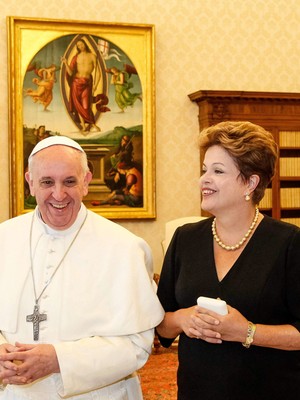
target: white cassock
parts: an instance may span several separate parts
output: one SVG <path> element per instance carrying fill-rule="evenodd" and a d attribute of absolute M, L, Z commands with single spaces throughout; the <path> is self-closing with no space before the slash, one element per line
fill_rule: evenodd
<path fill-rule="evenodd" d="M 55 346 L 61 373 L 53 374 L 28 385 L 8 385 L 0 395 L 0 400 L 54 400 L 63 398 L 81 400 L 85 399 L 102 400 L 137 400 L 142 399 L 141 389 L 136 371 L 144 365 L 150 355 L 154 332 L 154 328 L 162 320 L 164 313 L 155 292 L 155 285 L 152 279 L 152 255 L 149 247 L 143 239 L 139 238 L 120 226 L 88 210 L 82 205 L 77 219 L 73 226 L 64 231 L 55 231 L 44 224 L 40 219 L 38 210 L 9 220 L 0 225 L 0 241 L 1 245 L 0 264 L 0 343 L 51 343 Z M 26 321 L 26 316 L 32 314 L 35 301 L 33 282 L 30 266 L 30 227 L 33 216 L 32 244 L 33 266 L 37 298 L 39 296 L 74 237 L 87 213 L 87 218 L 77 238 L 40 299 L 40 313 L 47 313 L 47 320 L 40 323 L 39 341 L 33 341 L 33 324 Z"/>

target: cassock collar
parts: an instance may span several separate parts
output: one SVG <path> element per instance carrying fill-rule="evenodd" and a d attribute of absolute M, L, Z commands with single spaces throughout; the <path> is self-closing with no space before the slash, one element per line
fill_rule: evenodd
<path fill-rule="evenodd" d="M 83 203 L 82 203 L 76 219 L 72 226 L 67 229 L 63 230 L 56 230 L 48 226 L 42 219 L 38 206 L 36 207 L 35 212 L 35 220 L 38 222 L 39 226 L 43 228 L 44 232 L 50 235 L 57 236 L 66 236 L 73 233 L 78 230 L 81 225 L 83 222 L 86 216 L 87 210 Z"/>

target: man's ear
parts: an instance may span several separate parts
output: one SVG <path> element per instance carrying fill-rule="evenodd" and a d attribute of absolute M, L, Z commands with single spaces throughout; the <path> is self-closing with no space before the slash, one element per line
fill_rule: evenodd
<path fill-rule="evenodd" d="M 85 197 L 88 193 L 88 189 L 89 183 L 90 183 L 92 179 L 92 175 L 91 171 L 88 171 L 85 176 L 84 179 L 84 195 Z"/>
<path fill-rule="evenodd" d="M 30 173 L 27 171 L 25 174 L 25 178 L 29 186 L 30 192 L 31 195 L 34 196 L 35 196 L 33 186 L 33 182 L 31 178 L 30 177 Z"/>

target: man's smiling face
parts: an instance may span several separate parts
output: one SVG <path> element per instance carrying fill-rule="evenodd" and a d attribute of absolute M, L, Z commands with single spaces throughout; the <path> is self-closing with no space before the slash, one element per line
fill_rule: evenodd
<path fill-rule="evenodd" d="M 31 173 L 26 173 L 26 179 L 29 184 L 31 193 L 36 199 L 43 221 L 53 229 L 62 230 L 67 229 L 75 222 L 83 198 L 88 192 L 88 185 L 92 176 L 90 172 L 85 173 L 83 167 L 81 160 L 82 155 L 80 151 L 67 146 L 55 145 L 42 150 L 34 155 L 31 168 Z"/>

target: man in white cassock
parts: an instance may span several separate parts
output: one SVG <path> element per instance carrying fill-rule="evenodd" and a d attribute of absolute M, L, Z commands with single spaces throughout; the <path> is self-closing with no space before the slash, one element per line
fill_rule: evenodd
<path fill-rule="evenodd" d="M 142 399 L 140 384 L 136 371 L 144 365 L 150 353 L 154 334 L 154 327 L 162 320 L 164 312 L 157 298 L 152 275 L 152 257 L 150 249 L 146 242 L 120 226 L 88 210 L 82 203 L 82 198 L 88 193 L 88 185 L 92 176 L 88 169 L 86 155 L 82 148 L 74 141 L 66 137 L 56 136 L 44 139 L 35 146 L 29 158 L 29 170 L 25 175 L 32 195 L 36 197 L 38 205 L 34 211 L 3 222 L 0 226 L 0 241 L 1 245 L 0 266 L 0 400 L 37 400 L 74 399 L 137 400 Z"/>

